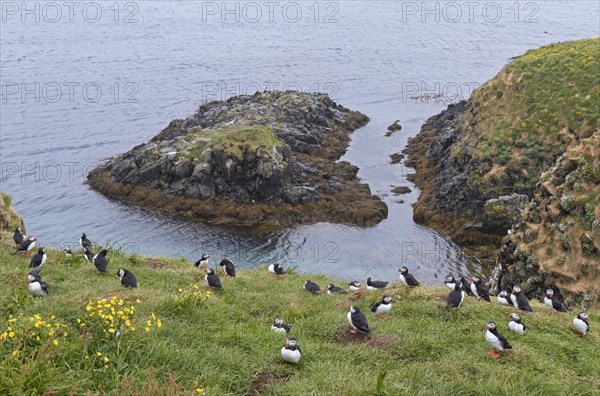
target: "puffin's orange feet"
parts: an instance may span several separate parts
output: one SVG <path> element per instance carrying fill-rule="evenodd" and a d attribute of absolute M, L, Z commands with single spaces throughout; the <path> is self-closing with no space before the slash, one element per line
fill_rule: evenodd
<path fill-rule="evenodd" d="M 488 354 L 495 358 L 499 358 L 500 356 L 501 355 L 494 350 L 492 350 L 488 352 Z"/>
<path fill-rule="evenodd" d="M 356 334 L 357 334 L 357 331 L 353 329 L 349 331 L 351 332 L 349 333 Z"/>

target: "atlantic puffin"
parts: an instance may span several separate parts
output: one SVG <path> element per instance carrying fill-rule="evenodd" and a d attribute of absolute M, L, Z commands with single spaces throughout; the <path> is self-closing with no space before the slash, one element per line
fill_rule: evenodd
<path fill-rule="evenodd" d="M 217 276 L 212 268 L 207 268 L 206 271 L 205 279 L 208 285 L 213 288 L 218 288 L 218 289 L 222 288 L 222 286 L 219 277 Z"/>
<path fill-rule="evenodd" d="M 195 266 L 198 267 L 205 265 L 208 265 L 208 261 L 210 257 L 212 257 L 211 255 L 204 253 L 199 260 L 194 263 Z"/>
<path fill-rule="evenodd" d="M 413 275 L 408 272 L 408 268 L 404 266 L 398 269 L 399 275 L 399 280 L 404 283 L 407 287 L 415 287 L 420 285 L 420 283 Z"/>
<path fill-rule="evenodd" d="M 478 299 L 482 299 L 488 302 L 490 302 L 489 288 L 484 284 L 483 283 L 480 278 L 475 276 L 471 278 L 471 290 L 474 296 L 478 298 Z"/>
<path fill-rule="evenodd" d="M 463 289 L 467 295 L 473 295 L 472 291 L 471 290 L 471 281 L 466 277 L 461 275 L 460 280 Z"/>
<path fill-rule="evenodd" d="M 43 297 L 47 297 L 49 290 L 49 286 L 47 282 L 42 281 L 41 277 L 38 272 L 30 272 L 28 276 L 29 286 L 29 290 L 34 296 Z"/>
<path fill-rule="evenodd" d="M 67 257 L 72 257 L 73 253 L 71 249 L 67 247 L 66 246 L 63 250 L 63 251 Z"/>
<path fill-rule="evenodd" d="M 92 246 L 92 242 L 87 238 L 86 233 L 82 233 L 82 234 L 79 241 L 81 247 L 84 248 L 91 248 Z"/>
<path fill-rule="evenodd" d="M 381 301 L 378 302 L 372 306 L 371 311 L 375 314 L 377 315 L 382 314 L 389 313 L 392 307 L 392 297 L 388 296 L 384 296 Z"/>
<path fill-rule="evenodd" d="M 449 293 L 446 299 L 447 304 L 446 309 L 453 308 L 459 308 L 463 301 L 465 297 L 465 294 L 460 283 L 455 283 L 455 287 L 454 290 Z"/>
<path fill-rule="evenodd" d="M 454 276 L 450 274 L 445 277 L 444 282 L 445 286 L 449 288 L 451 291 L 455 289 L 455 284 L 456 286 L 457 282 Z"/>
<path fill-rule="evenodd" d="M 352 326 L 353 330 L 350 331 L 353 333 L 359 332 L 369 334 L 370 332 L 367 319 L 358 306 L 352 305 L 347 315 L 348 322 Z"/>
<path fill-rule="evenodd" d="M 310 280 L 306 280 L 303 286 L 303 289 L 310 292 L 315 294 L 319 294 L 321 290 L 318 284 L 315 283 Z"/>
<path fill-rule="evenodd" d="M 496 325 L 494 321 L 491 321 L 486 324 L 484 328 L 485 332 L 485 337 L 486 341 L 492 345 L 494 349 L 487 353 L 496 358 L 500 357 L 499 353 L 507 349 L 512 349 L 512 347 L 509 343 L 497 330 Z"/>
<path fill-rule="evenodd" d="M 28 251 L 32 250 L 35 246 L 36 244 L 37 238 L 31 236 L 25 239 L 24 239 L 22 243 L 17 246 L 17 252 L 24 251 Z"/>
<path fill-rule="evenodd" d="M 117 274 L 119 277 L 122 285 L 127 288 L 137 288 L 137 280 L 133 273 L 129 271 L 126 269 L 121 268 L 117 270 Z"/>
<path fill-rule="evenodd" d="M 530 307 L 528 298 L 523 294 L 521 287 L 517 285 L 513 287 L 513 291 L 511 297 L 514 306 L 517 308 L 527 312 L 533 312 L 532 308 Z"/>
<path fill-rule="evenodd" d="M 46 252 L 45 254 L 44 248 L 40 247 L 38 250 L 37 254 L 33 256 L 30 262 L 29 267 L 33 268 L 42 267 L 46 261 L 47 257 Z"/>
<path fill-rule="evenodd" d="M 356 291 L 360 290 L 361 286 L 361 283 L 357 281 L 353 281 L 349 283 L 348 288 L 351 291 Z"/>
<path fill-rule="evenodd" d="M 268 266 L 268 271 L 271 273 L 278 275 L 283 275 L 286 273 L 282 266 L 278 265 L 280 264 L 275 263 Z"/>
<path fill-rule="evenodd" d="M 512 331 L 516 332 L 518 334 L 522 335 L 526 329 L 526 326 L 522 323 L 520 315 L 517 313 L 512 313 L 507 316 L 511 319 L 510 320 L 508 326 L 508 328 Z"/>
<path fill-rule="evenodd" d="M 93 257 L 95 256 L 91 249 L 86 247 L 85 249 L 84 247 L 84 254 L 83 256 L 86 261 L 93 261 Z"/>
<path fill-rule="evenodd" d="M 509 306 L 514 306 L 511 296 L 506 290 L 501 290 L 497 297 L 498 302 L 502 305 Z"/>
<path fill-rule="evenodd" d="M 370 276 L 368 279 L 367 277 L 367 289 L 370 290 L 379 290 L 385 288 L 389 282 L 381 281 L 373 281 Z"/>
<path fill-rule="evenodd" d="M 544 299 L 544 303 L 551 308 L 556 311 L 561 312 L 567 312 L 567 310 L 563 304 L 558 297 L 554 295 L 554 293 L 553 289 L 547 289 Z"/>
<path fill-rule="evenodd" d="M 327 294 L 331 295 L 332 294 L 347 294 L 347 292 L 343 289 L 334 285 L 335 284 L 328 284 L 327 290 Z"/>
<path fill-rule="evenodd" d="M 580 338 L 584 338 L 589 330 L 589 315 L 585 312 L 581 312 L 573 321 L 573 325 L 575 328 Z"/>
<path fill-rule="evenodd" d="M 226 258 L 226 259 L 221 260 L 220 265 L 224 273 L 228 276 L 235 277 L 236 273 L 235 266 L 232 260 Z"/>
<path fill-rule="evenodd" d="M 274 324 L 271 326 L 271 330 L 277 333 L 286 333 L 290 331 L 291 327 L 290 325 L 284 323 L 283 318 L 276 318 Z"/>
<path fill-rule="evenodd" d="M 105 273 L 107 270 L 107 261 L 106 257 L 107 251 L 108 250 L 104 249 L 97 254 L 93 257 L 93 262 L 96 267 L 100 272 Z"/>
<path fill-rule="evenodd" d="M 293 337 L 289 337 L 281 350 L 281 355 L 284 361 L 291 363 L 297 364 L 300 360 L 301 356 L 301 351 L 299 347 L 295 338 Z"/>
<path fill-rule="evenodd" d="M 22 235 L 21 228 L 17 226 L 13 234 L 13 239 L 16 245 L 21 245 L 19 244 L 23 243 L 26 238 L 26 237 L 23 233 Z"/>

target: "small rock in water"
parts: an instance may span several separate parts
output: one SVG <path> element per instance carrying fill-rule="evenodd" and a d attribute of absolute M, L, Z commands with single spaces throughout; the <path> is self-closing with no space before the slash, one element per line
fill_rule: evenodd
<path fill-rule="evenodd" d="M 412 191 L 409 187 L 405 186 L 396 186 L 390 191 L 396 195 L 406 194 L 411 192 Z"/>
<path fill-rule="evenodd" d="M 391 164 L 397 164 L 401 162 L 404 158 L 404 154 L 400 153 L 395 153 L 388 156 L 391 158 Z"/>
<path fill-rule="evenodd" d="M 397 119 L 394 123 L 389 126 L 388 125 L 388 130 L 385 135 L 387 137 L 391 136 L 394 132 L 401 130 L 402 126 L 401 128 L 400 121 L 398 120 Z"/>

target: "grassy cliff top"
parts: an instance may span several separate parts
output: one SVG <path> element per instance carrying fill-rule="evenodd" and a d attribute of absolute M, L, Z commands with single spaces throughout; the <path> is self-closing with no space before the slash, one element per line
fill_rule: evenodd
<path fill-rule="evenodd" d="M 532 50 L 516 58 L 496 76 L 474 92 L 472 98 L 473 111 L 464 115 L 462 128 L 465 132 L 464 143 L 456 147 L 453 153 L 456 160 L 461 161 L 467 156 L 475 160 L 468 170 L 471 180 L 485 196 L 493 196 L 500 192 L 500 180 L 512 179 L 514 190 L 531 194 L 543 170 L 550 168 L 568 145 L 599 132 L 600 125 L 600 38 L 554 44 Z"/>
<path fill-rule="evenodd" d="M 78 252 L 70 258 L 51 248 L 41 276 L 50 284 L 51 295 L 44 299 L 31 297 L 26 284 L 30 254 L 15 255 L 10 231 L 1 230 L 0 327 L 0 394 L 40 394 L 47 392 L 86 394 L 195 394 L 218 395 L 257 394 L 302 395 L 529 394 L 533 395 L 592 394 L 600 388 L 600 345 L 594 319 L 600 312 L 591 309 L 592 331 L 584 341 L 575 336 L 570 327 L 575 313 L 553 314 L 539 302 L 531 302 L 536 313 L 521 315 L 529 330 L 523 337 L 507 331 L 509 308 L 468 298 L 458 311 L 443 311 L 446 287 L 421 287 L 407 292 L 396 283 L 384 291 L 395 298 L 394 307 L 386 320 L 376 320 L 368 308 L 382 297 L 383 292 L 361 292 L 344 296 L 312 295 L 301 289 L 306 276 L 292 272 L 279 280 L 268 274 L 265 268 L 240 271 L 236 279 L 222 279 L 223 291 L 208 292 L 201 272 L 186 259 L 150 258 L 112 248 L 108 255 L 109 273 L 101 275 Z M 271 333 L 270 326 L 279 315 L 292 325 L 292 332 L 303 351 L 300 365 L 284 366 L 279 355 L 286 336 Z M 515 347 L 512 352 L 497 360 L 489 356 L 482 328 L 490 319 L 496 321 L 500 330 Z M 365 338 L 350 335 L 346 315 L 350 304 L 358 304 L 365 312 L 374 332 Z M 139 289 L 127 290 L 121 286 L 115 272 L 121 266 L 133 271 L 138 279 Z M 332 280 L 316 274 L 309 277 L 323 287 Z"/>

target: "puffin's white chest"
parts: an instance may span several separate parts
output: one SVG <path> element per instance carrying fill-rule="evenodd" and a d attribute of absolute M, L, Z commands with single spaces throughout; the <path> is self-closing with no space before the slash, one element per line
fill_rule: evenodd
<path fill-rule="evenodd" d="M 479 297 L 479 296 L 476 285 L 473 283 L 471 283 L 470 288 L 471 288 L 471 292 L 477 297 Z"/>
<path fill-rule="evenodd" d="M 36 241 L 34 241 L 28 246 L 27 251 L 31 251 L 35 246 L 36 245 Z"/>
<path fill-rule="evenodd" d="M 281 354 L 283 359 L 284 360 L 291 363 L 298 363 L 300 359 L 301 355 L 300 351 L 298 349 L 294 350 L 286 349 L 284 346 L 281 350 Z"/>
<path fill-rule="evenodd" d="M 586 322 L 578 318 L 575 318 L 573 321 L 573 325 L 577 331 L 578 332 L 583 335 L 587 335 L 586 334 L 588 330 L 588 326 Z"/>
<path fill-rule="evenodd" d="M 514 307 L 518 309 L 519 308 L 517 300 L 517 296 L 514 294 L 511 295 L 512 299 L 512 300 Z"/>
<path fill-rule="evenodd" d="M 274 325 L 273 324 L 271 328 L 273 332 L 280 333 L 286 333 L 286 332 L 285 328 L 281 327 L 278 327 Z"/>
<path fill-rule="evenodd" d="M 485 335 L 486 341 L 487 341 L 495 348 L 500 351 L 503 351 L 504 349 L 501 342 L 500 341 L 497 336 L 496 336 L 491 332 L 488 330 Z"/>
<path fill-rule="evenodd" d="M 353 291 L 357 291 L 360 289 L 355 286 L 351 285 L 350 287 L 349 285 L 349 290 Z"/>
<path fill-rule="evenodd" d="M 378 290 L 378 288 L 368 285 L 367 284 L 367 289 L 371 291 L 373 291 Z"/>
<path fill-rule="evenodd" d="M 546 305 L 552 309 L 554 309 L 552 301 L 553 300 L 545 296 L 544 299 L 544 301 L 545 305 Z"/>
<path fill-rule="evenodd" d="M 275 274 L 275 269 L 273 264 L 271 264 L 270 266 L 269 264 L 268 271 L 271 273 Z"/>
<path fill-rule="evenodd" d="M 32 294 L 37 296 L 44 297 L 47 295 L 46 291 L 44 291 L 40 283 L 38 282 L 32 282 L 30 283 L 29 284 L 29 289 Z"/>
<path fill-rule="evenodd" d="M 405 276 L 402 274 L 399 275 L 399 280 L 404 283 L 404 284 L 408 286 Z"/>
<path fill-rule="evenodd" d="M 350 325 L 356 330 L 358 330 L 354 324 L 353 323 L 351 315 L 351 312 L 348 312 L 347 315 L 347 319 Z"/>
<path fill-rule="evenodd" d="M 524 334 L 524 325 L 511 320 L 508 325 L 509 329 L 521 335 Z"/>
<path fill-rule="evenodd" d="M 42 257 L 41 263 L 40 266 L 43 266 L 46 261 L 47 257 L 46 253 L 44 253 Z"/>
<path fill-rule="evenodd" d="M 509 306 L 511 305 L 505 297 L 502 297 L 498 296 L 497 299 L 500 304 L 504 305 Z"/>
<path fill-rule="evenodd" d="M 389 313 L 391 310 L 392 305 L 391 303 L 389 304 L 380 304 L 377 308 L 375 312 L 375 314 L 382 314 Z"/>
<path fill-rule="evenodd" d="M 453 282 L 451 283 L 446 283 L 446 288 L 447 286 L 450 290 L 454 290 L 456 285 L 457 284 Z"/>

